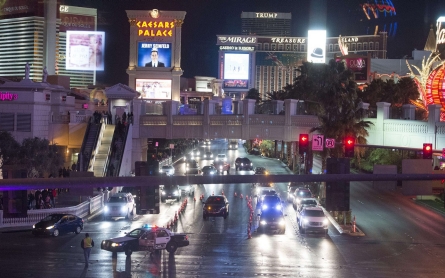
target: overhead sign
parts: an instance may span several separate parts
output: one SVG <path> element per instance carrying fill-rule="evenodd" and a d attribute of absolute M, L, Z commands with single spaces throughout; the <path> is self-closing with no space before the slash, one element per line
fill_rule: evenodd
<path fill-rule="evenodd" d="M 256 37 L 248 36 L 217 36 L 217 44 L 255 44 L 257 43 L 257 39 Z"/>
<path fill-rule="evenodd" d="M 331 138 L 326 138 L 326 140 L 325 144 L 326 148 L 335 148 L 335 139 Z"/>
<path fill-rule="evenodd" d="M 167 21 L 138 21 L 137 20 L 136 25 L 139 29 L 138 30 L 138 36 L 151 37 L 172 37 L 173 35 L 173 30 L 175 26 L 175 24 L 172 20 L 171 22 Z"/>
<path fill-rule="evenodd" d="M 323 151 L 324 135 L 313 135 L 312 140 L 312 150 L 317 151 Z"/>
<path fill-rule="evenodd" d="M 229 51 L 254 51 L 255 49 L 255 47 L 251 46 L 233 46 L 228 45 L 224 46 L 220 46 L 219 48 L 220 50 Z"/>

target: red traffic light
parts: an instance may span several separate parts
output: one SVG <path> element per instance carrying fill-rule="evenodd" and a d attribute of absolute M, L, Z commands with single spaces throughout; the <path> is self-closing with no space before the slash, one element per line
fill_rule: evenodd
<path fill-rule="evenodd" d="M 355 138 L 351 137 L 346 137 L 344 141 L 344 145 L 345 151 L 344 153 L 345 157 L 354 157 L 354 156 Z"/>
<path fill-rule="evenodd" d="M 305 142 L 308 140 L 308 135 L 306 134 L 300 134 L 300 141 Z"/>
<path fill-rule="evenodd" d="M 424 143 L 423 146 L 423 159 L 432 159 L 432 143 Z"/>
<path fill-rule="evenodd" d="M 299 137 L 299 154 L 302 155 L 305 153 L 307 153 L 309 149 L 309 135 L 307 134 L 300 134 Z"/>

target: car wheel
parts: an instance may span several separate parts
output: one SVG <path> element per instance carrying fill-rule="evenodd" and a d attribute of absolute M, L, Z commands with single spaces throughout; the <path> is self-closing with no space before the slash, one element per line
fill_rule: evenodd
<path fill-rule="evenodd" d="M 128 247 L 125 251 L 125 255 L 127 256 L 131 256 L 133 251 L 132 251 L 131 247 Z"/>
<path fill-rule="evenodd" d="M 169 242 L 166 247 L 166 250 L 170 253 L 174 253 L 177 249 L 177 247 L 175 243 L 173 242 Z"/>
<path fill-rule="evenodd" d="M 75 232 L 77 234 L 79 234 L 81 232 L 82 228 L 79 226 L 77 226 Z"/>
<path fill-rule="evenodd" d="M 283 234 L 285 234 L 286 229 L 284 229 L 280 232 Z"/>
<path fill-rule="evenodd" d="M 58 229 L 55 229 L 53 232 L 53 236 L 56 237 L 60 235 L 58 234 L 60 234 Z"/>

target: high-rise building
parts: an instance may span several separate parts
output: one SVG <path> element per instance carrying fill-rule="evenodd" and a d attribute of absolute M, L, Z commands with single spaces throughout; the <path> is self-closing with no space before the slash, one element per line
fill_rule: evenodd
<path fill-rule="evenodd" d="M 96 9 L 59 5 L 58 0 L 4 0 L 0 5 L 0 77 L 12 79 L 20 79 L 24 77 L 23 68 L 27 62 L 30 66 L 30 80 L 41 81 L 43 71 L 45 66 L 49 75 L 70 76 L 70 87 L 85 88 L 91 84 L 95 84 L 95 71 L 65 70 L 66 30 L 85 31 L 96 31 L 97 13 Z"/>
<path fill-rule="evenodd" d="M 242 12 L 241 16 L 242 24 L 242 35 L 276 36 L 286 37 L 291 35 L 291 19 L 292 21 L 291 13 L 260 12 Z"/>

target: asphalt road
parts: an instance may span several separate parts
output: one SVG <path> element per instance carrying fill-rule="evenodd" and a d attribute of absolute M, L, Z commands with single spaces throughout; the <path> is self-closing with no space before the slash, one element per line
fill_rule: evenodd
<path fill-rule="evenodd" d="M 161 214 L 139 216 L 134 220 L 116 219 L 105 221 L 98 217 L 85 224 L 85 229 L 80 235 L 70 234 L 53 237 L 35 237 L 28 232 L 0 233 L 0 277 L 7 277 L 444 277 L 445 239 L 445 219 L 413 203 L 408 197 L 400 195 L 397 191 L 389 192 L 375 191 L 369 183 L 353 183 L 351 187 L 351 206 L 361 229 L 365 232 L 366 237 L 353 237 L 341 235 L 330 225 L 328 234 L 309 234 L 301 235 L 296 227 L 294 210 L 290 204 L 286 206 L 286 232 L 282 235 L 252 233 L 252 238 L 248 240 L 247 229 L 250 212 L 244 199 L 239 199 L 240 194 L 252 196 L 250 184 L 220 184 L 197 186 L 195 196 L 217 194 L 223 190 L 230 202 L 230 214 L 227 219 L 217 218 L 202 219 L 202 204 L 189 196 L 186 210 L 179 218 L 175 231 L 188 233 L 190 245 L 179 249 L 173 256 L 163 251 L 160 257 L 152 259 L 146 252 L 135 252 L 130 258 L 119 252 L 117 258 L 112 258 L 111 253 L 100 249 L 100 241 L 119 236 L 146 223 L 164 226 L 169 222 L 179 208 L 179 203 L 161 204 Z M 265 166 L 272 174 L 289 172 L 279 161 L 260 157 L 251 157 L 255 166 Z M 83 253 L 80 244 L 85 232 L 90 233 L 96 244 L 91 253 L 89 269 L 84 269 Z M 224 141 L 213 141 L 211 148 L 214 153 L 227 153 L 231 161 L 245 154 L 243 149 L 227 152 Z M 277 184 L 276 188 L 285 196 L 286 184 Z M 178 163 L 175 174 L 180 175 L 183 165 Z M 232 163 L 231 175 L 249 173 L 236 173 Z M 212 162 L 200 161 L 201 167 Z"/>

